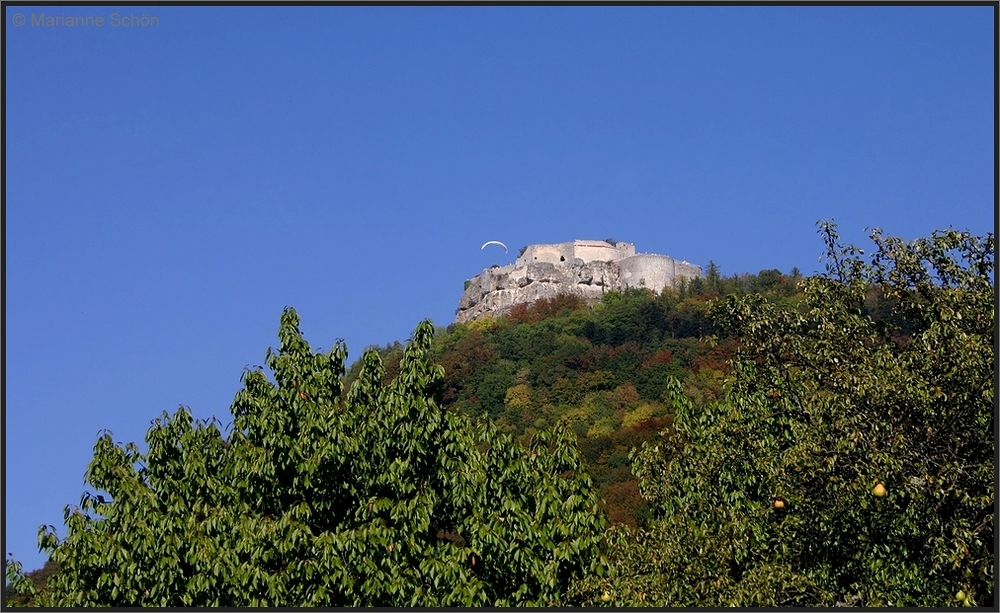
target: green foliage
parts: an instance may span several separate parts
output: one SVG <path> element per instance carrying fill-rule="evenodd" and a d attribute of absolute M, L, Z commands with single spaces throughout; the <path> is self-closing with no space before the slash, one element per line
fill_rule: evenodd
<path fill-rule="evenodd" d="M 993 520 L 992 459 L 993 335 L 992 241 L 947 232 L 909 245 L 874 234 L 879 250 L 867 264 L 858 249 L 841 247 L 828 224 L 829 274 L 809 280 L 772 271 L 724 277 L 712 262 L 705 277 L 655 295 L 644 288 L 608 293 L 593 309 L 571 295 L 517 307 L 508 314 L 438 329 L 422 322 L 410 343 L 373 347 L 345 373 L 345 347 L 314 355 L 300 334 L 294 310 L 282 315 L 279 351 L 267 353 L 270 372 L 248 371 L 232 408 L 235 424 L 225 437 L 215 422 L 194 421 L 186 409 L 155 421 L 147 436 L 147 452 L 100 437 L 86 480 L 96 491 L 66 513 L 67 539 L 44 527 L 39 540 L 58 572 L 46 583 L 9 560 L 10 604 L 199 606 L 457 606 L 548 604 L 714 605 L 949 604 L 959 586 L 974 604 L 991 604 Z M 603 534 L 610 576 L 597 545 Z M 871 494 L 876 482 L 888 490 L 883 498 Z"/>
<path fill-rule="evenodd" d="M 20 589 L 13 584 L 5 585 L 4 602 L 17 606 L 23 606 L 28 602 L 29 594 L 35 594 L 45 589 L 50 578 L 59 572 L 59 565 L 51 560 L 47 560 L 43 567 L 22 575 L 20 564 L 13 562 L 8 569 L 7 575 L 8 581 L 12 579 L 17 583 Z"/>
<path fill-rule="evenodd" d="M 279 331 L 280 349 L 266 356 L 271 379 L 261 369 L 247 371 L 232 407 L 234 428 L 225 438 L 215 422 L 195 421 L 185 408 L 155 420 L 146 437 L 146 454 L 133 444 L 117 445 L 107 431 L 99 438 L 85 480 L 97 492 L 85 494 L 79 508 L 66 507 L 67 538 L 59 541 L 52 526 L 40 529 L 39 545 L 61 569 L 41 592 L 23 575 L 14 559 L 6 565 L 12 591 L 32 597 L 31 604 L 45 606 L 406 606 L 561 605 L 569 582 L 585 573 L 599 572 L 597 548 L 605 523 L 589 478 L 581 469 L 572 435 L 560 427 L 536 435 L 525 449 L 488 426 L 441 408 L 444 372 L 430 360 L 435 331 L 429 322 L 420 323 L 398 361 L 398 373 L 389 382 L 377 351 L 366 352 L 349 392 L 343 390 L 345 348 L 340 343 L 327 353 L 313 353 L 299 331 L 297 313 L 286 308 Z"/>
<path fill-rule="evenodd" d="M 667 390 L 676 414 L 673 430 L 635 454 L 633 467 L 656 520 L 646 532 L 612 527 L 606 545 L 611 564 L 607 578 L 589 577 L 574 585 L 571 594 L 597 605 L 606 591 L 612 605 L 701 606 L 954 606 L 957 591 L 973 605 L 994 606 L 995 414 L 993 235 L 981 238 L 950 230 L 908 243 L 872 232 L 877 251 L 866 261 L 860 249 L 840 245 L 833 224 L 820 225 L 828 250 L 828 274 L 804 280 L 804 296 L 797 308 L 766 301 L 755 295 L 728 298 L 711 311 L 720 332 L 738 337 L 743 345 L 732 361 L 731 383 L 723 400 L 696 407 L 674 379 Z"/>
<path fill-rule="evenodd" d="M 743 295 L 756 286 L 767 287 L 763 298 L 789 305 L 795 298 L 788 296 L 789 278 L 764 271 L 772 281 L 758 284 L 758 275 L 722 276 L 710 265 L 713 291 L 691 294 L 667 289 L 658 295 L 642 288 L 607 293 L 592 310 L 578 297 L 565 295 L 514 308 L 505 316 L 452 325 L 435 339 L 435 357 L 445 368 L 443 404 L 466 415 L 487 418 L 521 442 L 540 427 L 562 420 L 578 435 L 582 446 L 589 438 L 615 442 L 614 457 L 626 457 L 632 445 L 653 439 L 654 429 L 632 428 L 647 418 L 665 417 L 669 410 L 664 405 L 666 384 L 671 376 L 680 379 L 695 396 L 697 406 L 721 396 L 723 377 L 737 342 L 724 339 L 713 345 L 704 338 L 715 329 L 709 315 L 709 302 L 722 294 Z M 602 491 L 610 518 L 635 526 L 647 511 L 638 495 L 638 484 L 631 472 L 606 465 L 610 454 L 587 457 L 584 465 Z M 381 353 L 388 365 L 396 354 L 387 349 Z M 622 424 L 628 411 L 632 411 L 627 427 Z"/>

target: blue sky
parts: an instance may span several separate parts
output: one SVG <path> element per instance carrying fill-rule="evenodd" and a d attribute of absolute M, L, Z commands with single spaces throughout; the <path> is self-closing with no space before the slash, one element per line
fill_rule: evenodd
<path fill-rule="evenodd" d="M 62 526 L 63 505 L 77 503 L 98 430 L 110 428 L 116 440 L 141 442 L 152 418 L 186 404 L 197 417 L 227 420 L 243 367 L 262 363 L 286 304 L 298 309 L 307 340 L 324 350 L 344 337 L 354 360 L 365 346 L 406 339 L 421 318 L 451 324 L 464 281 L 494 263 L 509 264 L 524 244 L 611 237 L 702 265 L 713 259 L 725 274 L 797 267 L 807 274 L 821 269 L 817 219 L 835 218 L 846 240 L 866 244 L 866 226 L 912 239 L 949 226 L 983 235 L 994 228 L 994 16 L 992 7 L 5 7 L 5 549 L 31 569 L 42 565 L 35 535 L 40 524 Z M 32 26 L 31 14 L 104 17 L 103 27 Z M 156 16 L 158 26 L 113 26 L 112 13 Z M 506 242 L 512 253 L 479 247 L 492 238 Z"/>

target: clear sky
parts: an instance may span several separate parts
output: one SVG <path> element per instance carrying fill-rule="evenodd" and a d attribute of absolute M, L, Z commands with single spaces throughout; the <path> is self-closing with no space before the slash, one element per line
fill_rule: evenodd
<path fill-rule="evenodd" d="M 705 266 L 712 259 L 724 274 L 799 267 L 805 275 L 821 269 L 816 220 L 834 218 L 846 239 L 864 246 L 867 226 L 912 239 L 949 226 L 983 235 L 994 227 L 994 12 L 990 7 L 5 7 L 5 229 L 4 548 L 31 569 L 42 565 L 35 535 L 40 524 L 62 525 L 63 505 L 78 503 L 98 430 L 109 428 L 118 442 L 142 441 L 152 418 L 186 404 L 198 418 L 230 419 L 228 410 L 245 367 L 262 363 L 286 304 L 298 309 L 307 340 L 324 350 L 343 337 L 354 360 L 369 345 L 406 340 L 421 318 L 451 324 L 464 281 L 491 265 L 512 263 L 521 245 L 610 237 Z M 103 26 L 44 26 L 41 16 L 103 17 Z M 479 246 L 494 238 L 510 245 L 511 253 Z M 129 27 L 112 13 L 141 18 Z"/>

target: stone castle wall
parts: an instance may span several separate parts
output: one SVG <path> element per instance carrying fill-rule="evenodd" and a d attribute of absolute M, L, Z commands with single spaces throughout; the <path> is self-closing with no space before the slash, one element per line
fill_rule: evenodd
<path fill-rule="evenodd" d="M 646 287 L 658 292 L 667 287 L 672 287 L 681 276 L 690 279 L 701 276 L 701 270 L 698 266 L 685 262 L 678 262 L 668 256 L 653 254 L 637 254 L 617 262 L 621 271 L 621 281 L 627 287 Z"/>
<path fill-rule="evenodd" d="M 517 260 L 515 265 L 525 266 L 533 262 L 545 262 L 557 265 L 570 263 L 575 259 L 580 259 L 585 263 L 596 261 L 615 261 L 635 254 L 635 246 L 629 243 L 619 242 L 613 245 L 605 241 L 576 240 L 572 242 L 552 244 L 529 245 Z"/>
<path fill-rule="evenodd" d="M 632 287 L 644 287 L 656 292 L 675 285 L 682 277 L 689 279 L 702 276 L 701 267 L 685 262 L 679 262 L 665 255 L 636 254 L 634 244 L 619 242 L 613 245 L 604 241 L 577 241 L 565 243 L 528 246 L 512 265 L 487 269 L 469 281 L 460 299 L 456 315 L 456 322 L 470 321 L 488 315 L 496 316 L 508 312 L 515 304 L 530 304 L 542 298 L 551 298 L 561 294 L 578 295 L 589 302 L 597 302 L 607 290 L 622 290 Z"/>

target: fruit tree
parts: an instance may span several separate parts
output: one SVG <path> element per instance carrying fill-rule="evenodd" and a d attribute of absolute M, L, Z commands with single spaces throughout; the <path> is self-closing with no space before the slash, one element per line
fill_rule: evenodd
<path fill-rule="evenodd" d="M 805 299 L 796 307 L 782 307 L 753 295 L 725 300 L 711 309 L 718 331 L 741 340 L 725 399 L 698 411 L 673 382 L 670 387 L 676 412 L 674 427 L 657 445 L 647 445 L 634 456 L 634 469 L 658 519 L 647 532 L 612 529 L 607 545 L 612 567 L 605 578 L 591 577 L 574 585 L 574 593 L 596 606 L 607 591 L 612 605 L 735 606 L 952 606 L 957 592 L 969 606 L 994 606 L 995 412 L 994 240 L 948 229 L 908 243 L 873 231 L 874 254 L 840 243 L 833 223 L 820 226 L 827 246 L 827 273 L 804 280 Z"/>

